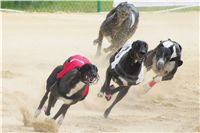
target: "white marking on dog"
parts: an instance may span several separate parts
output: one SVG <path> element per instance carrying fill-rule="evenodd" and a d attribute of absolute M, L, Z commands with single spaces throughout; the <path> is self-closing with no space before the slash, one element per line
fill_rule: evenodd
<path fill-rule="evenodd" d="M 122 82 L 124 86 L 128 86 L 128 83 L 124 78 L 120 77 L 119 78 Z"/>
<path fill-rule="evenodd" d="M 170 47 L 173 46 L 173 52 L 171 58 L 177 57 L 177 52 L 176 52 L 176 48 L 173 42 L 169 40 L 168 41 L 163 42 L 164 47 L 168 48 Z M 173 45 L 174 45 L 174 46 Z"/>
<path fill-rule="evenodd" d="M 158 66 L 160 62 L 161 63 L 164 65 L 165 62 L 164 62 L 163 58 L 160 58 L 157 63 Z"/>
<path fill-rule="evenodd" d="M 177 57 L 176 47 L 174 45 L 173 47 L 173 52 L 171 58 Z"/>
<path fill-rule="evenodd" d="M 70 97 L 71 96 L 80 90 L 85 86 L 85 83 L 84 83 L 80 81 L 81 82 L 77 83 L 75 87 L 71 89 L 69 93 L 66 94 L 66 96 Z M 57 99 L 61 100 L 66 104 L 70 104 L 74 101 L 73 100 L 64 98 L 65 97 L 60 97 Z"/>
<path fill-rule="evenodd" d="M 112 38 L 109 36 L 105 36 L 109 43 L 110 42 L 111 44 Z"/>
<path fill-rule="evenodd" d="M 136 15 L 132 14 L 131 15 L 132 20 L 131 27 L 134 25 L 135 21 L 135 16 Z"/>
<path fill-rule="evenodd" d="M 167 63 L 164 68 L 165 71 L 170 72 L 174 69 L 175 65 L 175 61 L 171 61 Z"/>
<path fill-rule="evenodd" d="M 111 68 L 114 69 L 115 67 L 119 62 L 123 56 L 125 54 L 132 48 L 132 44 L 125 44 L 122 48 L 117 54 L 115 57 L 114 61 L 111 63 Z"/>
<path fill-rule="evenodd" d="M 38 109 L 35 111 L 34 118 L 37 118 L 41 112 L 41 111 L 42 110 Z"/>
<path fill-rule="evenodd" d="M 163 42 L 163 46 L 167 48 L 168 48 L 174 45 L 174 43 L 173 42 L 168 40 L 168 41 Z"/>
<path fill-rule="evenodd" d="M 59 126 L 62 124 L 62 123 L 64 119 L 64 116 L 62 114 L 57 123 Z"/>
<path fill-rule="evenodd" d="M 77 83 L 74 88 L 71 89 L 69 93 L 66 94 L 66 96 L 70 97 L 71 96 L 80 90 L 85 86 L 85 83 L 84 83 L 80 81 L 80 82 Z"/>
<path fill-rule="evenodd" d="M 72 103 L 73 101 L 74 100 L 63 98 L 65 97 L 59 97 L 58 99 L 63 101 L 64 103 L 68 105 Z"/>
<path fill-rule="evenodd" d="M 141 68 L 140 72 L 138 76 L 138 80 L 136 80 L 136 84 L 141 83 L 144 79 L 144 63 L 142 61 Z"/>

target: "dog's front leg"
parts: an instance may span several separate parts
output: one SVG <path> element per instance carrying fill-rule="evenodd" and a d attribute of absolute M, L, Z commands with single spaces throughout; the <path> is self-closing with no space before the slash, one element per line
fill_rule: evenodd
<path fill-rule="evenodd" d="M 35 112 L 34 117 L 37 118 L 41 112 L 41 110 L 48 97 L 48 95 L 50 91 L 48 89 L 45 94 L 40 102 L 40 103 L 36 111 Z"/>
<path fill-rule="evenodd" d="M 104 113 L 104 117 L 107 118 L 110 113 L 112 109 L 115 105 L 116 104 L 126 95 L 130 87 L 130 86 L 126 87 L 125 87 L 120 90 L 116 98 L 110 107 L 108 107 Z"/>

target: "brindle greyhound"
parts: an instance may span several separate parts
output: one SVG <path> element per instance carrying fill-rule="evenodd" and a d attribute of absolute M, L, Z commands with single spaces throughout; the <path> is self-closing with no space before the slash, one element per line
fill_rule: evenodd
<path fill-rule="evenodd" d="M 98 46 L 96 56 L 98 56 L 101 54 L 101 50 L 103 38 L 104 35 L 111 44 L 110 46 L 104 49 L 105 52 L 109 52 L 110 50 L 113 54 L 114 53 L 121 47 L 125 44 L 125 43 L 135 32 L 136 31 L 139 20 L 139 12 L 136 7 L 132 4 L 128 4 L 127 2 L 122 2 L 115 8 L 114 8 L 110 11 L 101 25 L 99 32 L 98 38 L 92 42 L 95 44 L 93 45 L 98 44 Z"/>
<path fill-rule="evenodd" d="M 160 41 L 160 43 L 156 48 L 152 50 L 147 53 L 147 57 L 145 61 L 145 65 L 148 71 L 152 69 L 156 75 L 151 81 L 146 84 L 145 83 L 146 92 L 150 89 L 158 82 L 162 81 L 171 80 L 174 76 L 179 66 L 180 67 L 183 63 L 183 62 L 181 59 L 182 48 L 180 44 L 170 39 L 164 41 Z"/>
<path fill-rule="evenodd" d="M 108 107 L 104 113 L 104 117 L 107 118 L 111 110 L 127 93 L 129 89 L 132 85 L 136 85 L 140 83 L 143 80 L 144 62 L 143 62 L 146 56 L 148 50 L 148 46 L 146 42 L 137 40 L 139 41 L 136 41 L 131 44 L 125 45 L 113 55 L 110 59 L 110 64 L 106 72 L 106 78 L 104 83 L 98 95 L 100 97 L 102 97 L 105 92 L 106 96 L 106 99 L 109 100 L 114 93 L 119 92 L 116 98 L 110 107 Z M 113 88 L 115 87 L 109 83 L 113 80 L 118 86 L 117 88 Z"/>
<path fill-rule="evenodd" d="M 67 73 L 62 76 L 62 78 L 58 79 L 58 74 L 59 74 L 65 71 L 64 69 L 64 65 L 57 66 L 53 71 L 47 80 L 46 92 L 41 101 L 35 113 L 35 118 L 37 118 L 41 111 L 41 110 L 45 103 L 48 98 L 48 94 L 50 93 L 48 104 L 48 106 L 45 112 L 46 115 L 50 115 L 51 108 L 54 107 L 55 104 L 58 99 L 60 99 L 64 101 L 64 103 L 59 110 L 55 115 L 53 118 L 55 120 L 62 114 L 58 122 L 60 126 L 62 122 L 69 107 L 74 104 L 82 100 L 84 100 L 87 95 L 89 87 L 89 85 L 97 81 L 98 79 L 98 71 L 96 66 L 91 64 L 86 64 L 81 67 L 76 67 L 71 70 Z M 66 61 L 68 63 L 70 59 Z M 82 60 L 79 61 L 82 62 Z"/>

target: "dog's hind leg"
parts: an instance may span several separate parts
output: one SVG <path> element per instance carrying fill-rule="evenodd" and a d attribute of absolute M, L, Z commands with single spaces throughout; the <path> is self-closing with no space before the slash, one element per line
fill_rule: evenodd
<path fill-rule="evenodd" d="M 130 87 L 128 86 L 129 87 L 122 88 L 119 92 L 116 98 L 110 107 L 107 108 L 104 113 L 104 117 L 107 118 L 110 113 L 112 109 L 115 105 L 116 104 L 126 95 Z"/>
<path fill-rule="evenodd" d="M 62 114 L 64 114 L 65 116 L 66 112 L 70 106 L 71 105 L 63 104 L 60 108 L 58 112 L 57 112 L 53 118 L 55 120 Z"/>
<path fill-rule="evenodd" d="M 52 118 L 55 120 L 61 115 L 61 117 L 59 118 L 59 120 L 58 120 L 58 124 L 60 126 L 62 123 L 63 121 L 66 113 L 68 109 L 71 106 L 66 104 L 63 104 L 57 113 L 55 114 L 55 116 Z M 62 115 L 61 114 L 62 114 Z"/>
<path fill-rule="evenodd" d="M 41 110 L 48 97 L 48 95 L 50 91 L 48 89 L 45 94 L 40 102 L 40 103 L 36 111 L 35 112 L 34 117 L 37 118 L 41 112 Z"/>
<path fill-rule="evenodd" d="M 98 97 L 103 97 L 103 95 L 107 90 L 108 86 L 109 87 L 112 76 L 110 72 L 111 70 L 111 66 L 109 66 L 106 72 L 106 78 L 104 83 L 102 87 L 101 88 L 100 92 L 98 93 Z"/>
<path fill-rule="evenodd" d="M 56 97 L 52 103 L 52 107 L 54 107 L 56 102 L 57 102 L 57 98 Z"/>
<path fill-rule="evenodd" d="M 53 105 L 56 99 L 56 91 L 55 93 L 56 89 L 57 88 L 52 88 L 51 91 L 48 102 L 48 104 L 47 108 L 45 112 L 45 115 L 49 116 L 50 114 L 51 109 L 52 105 L 52 103 Z"/>
<path fill-rule="evenodd" d="M 53 118 L 55 121 L 61 114 L 63 115 L 59 118 L 58 123 L 59 127 L 61 125 L 64 119 L 65 115 L 67 111 L 71 105 L 77 103 L 77 101 L 73 102 L 74 103 L 67 105 L 69 104 L 63 104 L 59 110 L 55 115 Z"/>

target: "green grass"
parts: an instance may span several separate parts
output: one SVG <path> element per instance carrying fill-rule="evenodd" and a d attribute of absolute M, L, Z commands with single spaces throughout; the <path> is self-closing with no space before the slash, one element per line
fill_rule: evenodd
<path fill-rule="evenodd" d="M 97 12 L 97 0 L 96 1 L 92 0 L 81 0 L 77 1 L 19 1 L 1 1 L 1 8 L 4 8 L 18 10 L 22 10 L 32 12 Z M 149 12 L 152 11 L 158 11 L 176 8 L 181 6 L 164 6 L 160 7 L 139 7 L 139 11 Z M 102 3 L 102 11 L 109 11 L 113 8 L 112 7 L 113 2 L 110 0 L 103 0 Z M 200 11 L 200 7 L 198 6 L 194 7 L 192 7 L 184 9 L 182 9 L 174 11 L 172 12 L 177 12 L 196 11 Z"/>
<path fill-rule="evenodd" d="M 97 1 L 23 1 L 19 2 L 15 1 L 2 1 L 1 4 L 2 8 L 5 8 L 19 10 L 23 10 L 33 12 L 56 12 L 60 11 L 65 12 L 96 12 L 97 10 Z M 108 11 L 112 9 L 112 1 L 103 1 L 102 4 L 102 11 Z"/>

